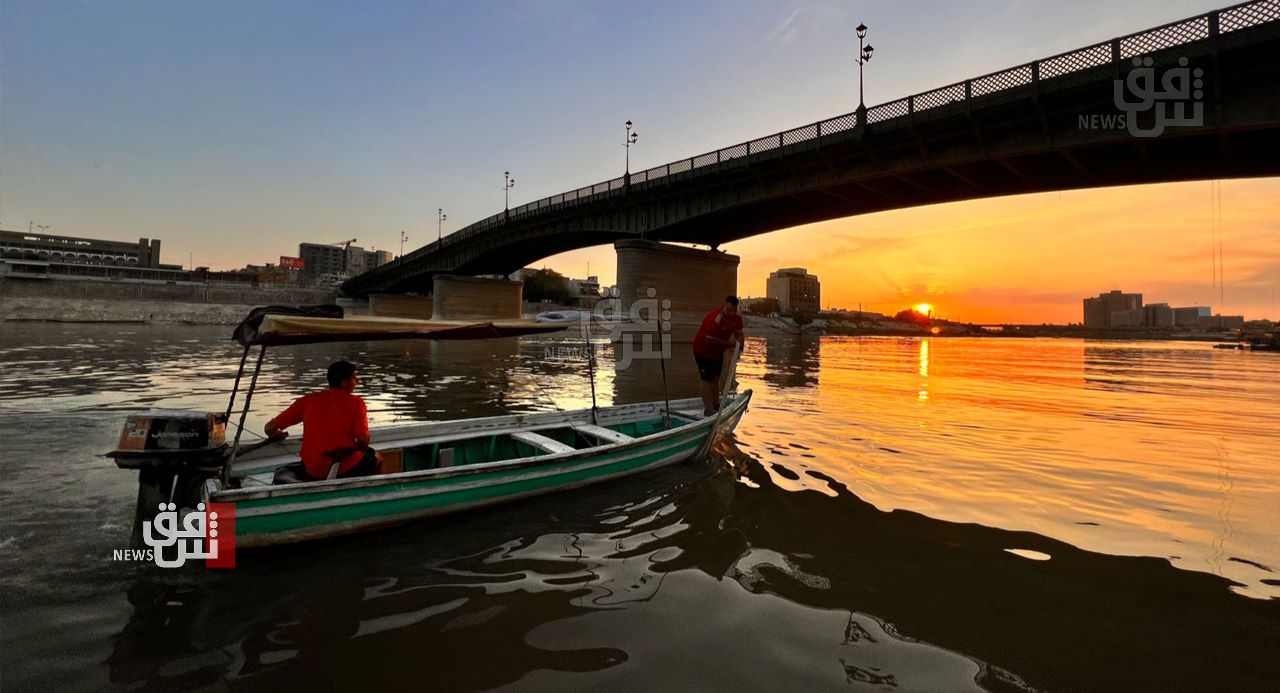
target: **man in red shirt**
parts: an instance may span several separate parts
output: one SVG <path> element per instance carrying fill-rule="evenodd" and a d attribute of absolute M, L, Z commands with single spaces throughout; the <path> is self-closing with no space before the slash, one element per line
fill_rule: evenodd
<path fill-rule="evenodd" d="M 704 405 L 704 416 L 708 416 L 719 410 L 720 380 L 725 352 L 736 344 L 744 345 L 743 320 L 738 313 L 739 300 L 733 295 L 726 297 L 724 304 L 708 313 L 704 318 L 694 338 L 693 351 L 700 377 L 700 390 Z"/>
<path fill-rule="evenodd" d="M 283 430 L 301 422 L 305 428 L 301 450 L 302 464 L 311 480 L 331 478 L 331 469 L 337 464 L 336 477 L 341 478 L 377 474 L 379 461 L 371 448 L 366 406 L 363 399 L 353 394 L 358 382 L 356 366 L 344 360 L 332 363 L 327 370 L 328 389 L 301 397 L 266 425 L 266 435 L 273 440 L 283 440 L 288 434 Z"/>

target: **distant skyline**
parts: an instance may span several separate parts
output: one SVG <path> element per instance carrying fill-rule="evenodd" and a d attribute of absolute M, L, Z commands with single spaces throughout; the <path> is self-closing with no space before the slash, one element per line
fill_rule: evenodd
<path fill-rule="evenodd" d="M 1222 6 L 1189 0 L 1067 3 L 1004 1 L 973 8 L 947 2 L 654 2 L 643 6 L 547 0 L 486 4 L 286 2 L 3 2 L 0 8 L 0 227 L 23 231 L 32 220 L 52 233 L 114 239 L 161 238 L 166 262 L 230 268 L 296 254 L 298 243 L 357 239 L 360 246 L 398 252 L 400 231 L 409 234 L 408 251 L 436 238 L 436 208 L 447 212 L 446 233 L 501 210 L 503 170 L 515 177 L 512 206 L 620 175 L 625 120 L 632 119 L 640 138 L 630 155 L 635 170 L 850 111 L 857 103 L 854 26 L 865 21 L 877 53 L 867 67 L 867 102 L 878 103 Z M 1142 292 L 1154 300 L 1272 319 L 1280 262 L 1280 178 L 1223 182 L 1226 303 L 1210 283 L 1209 182 L 1073 191 L 970 201 L 833 220 L 726 244 L 723 249 L 742 256 L 740 293 L 763 296 L 765 276 L 781 266 L 803 266 L 822 277 L 824 304 L 889 312 L 926 301 L 948 318 L 976 321 L 1079 321 L 1080 298 L 1114 288 Z M 605 284 L 613 282 L 614 252 L 607 246 L 558 255 L 541 263 L 576 277 L 589 263 Z"/>

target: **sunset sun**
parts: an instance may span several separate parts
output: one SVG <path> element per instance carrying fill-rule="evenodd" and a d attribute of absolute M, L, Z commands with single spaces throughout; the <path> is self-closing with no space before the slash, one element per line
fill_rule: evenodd
<path fill-rule="evenodd" d="M 914 306 L 913 309 L 916 312 L 927 316 L 931 315 L 934 309 L 932 305 L 928 303 L 921 303 Z"/>

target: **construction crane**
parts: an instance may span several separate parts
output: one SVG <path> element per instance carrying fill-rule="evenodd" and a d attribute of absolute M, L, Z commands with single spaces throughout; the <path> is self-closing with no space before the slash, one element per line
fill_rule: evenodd
<path fill-rule="evenodd" d="M 345 251 L 349 246 L 357 241 L 359 239 L 354 238 L 349 240 L 339 242 L 331 243 L 328 245 L 342 246 Z"/>

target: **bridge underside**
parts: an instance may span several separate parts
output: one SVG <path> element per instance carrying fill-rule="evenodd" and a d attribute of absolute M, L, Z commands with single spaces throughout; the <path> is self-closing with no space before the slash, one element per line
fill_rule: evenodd
<path fill-rule="evenodd" d="M 1233 33 L 1230 42 L 1203 40 L 1153 55 L 1158 69 L 1173 67 L 1180 56 L 1204 72 L 1203 124 L 1169 129 L 1156 138 L 1135 137 L 1118 122 L 1112 82 L 1127 73 L 1129 64 L 1109 64 L 981 97 L 975 97 L 722 162 L 623 187 L 575 202 L 512 214 L 509 219 L 478 224 L 391 265 L 354 279 L 343 288 L 348 293 L 427 291 L 434 274 L 506 274 L 555 253 L 632 238 L 713 245 L 804 224 L 907 207 L 1027 193 L 1151 183 L 1280 175 L 1280 60 L 1280 21 Z"/>

